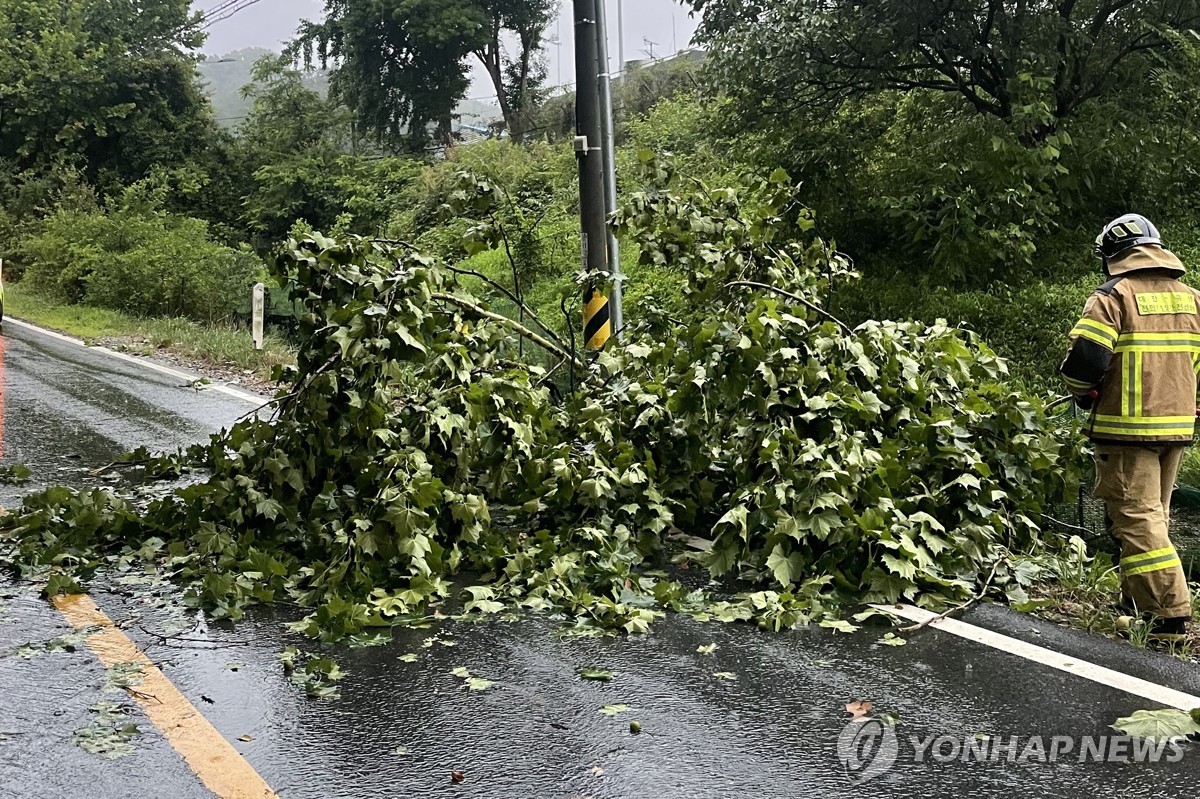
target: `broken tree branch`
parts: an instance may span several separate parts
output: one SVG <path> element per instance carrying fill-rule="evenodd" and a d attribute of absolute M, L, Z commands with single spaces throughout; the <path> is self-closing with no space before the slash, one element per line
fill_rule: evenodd
<path fill-rule="evenodd" d="M 993 564 L 989 575 L 980 591 L 965 602 L 950 608 L 944 612 L 921 623 L 898 629 L 900 633 L 912 633 L 950 617 L 951 615 L 965 611 L 983 599 L 995 578 L 999 565 L 1006 562 L 1006 558 L 998 558 Z"/>
<path fill-rule="evenodd" d="M 436 293 L 431 296 L 437 300 L 452 304 L 480 318 L 495 322 L 509 327 L 519 334 L 536 344 L 566 360 L 581 371 L 586 371 L 586 364 L 558 345 L 508 317 L 488 311 L 465 299 L 451 294 Z"/>
<path fill-rule="evenodd" d="M 743 287 L 755 288 L 772 292 L 790 299 L 798 303 L 839 326 L 844 333 L 852 334 L 851 328 L 839 319 L 817 305 L 791 292 L 766 284 L 753 281 L 740 280 L 726 284 L 726 288 Z"/>
<path fill-rule="evenodd" d="M 555 332 L 545 324 L 541 318 L 519 298 L 505 287 L 478 271 L 447 265 L 447 269 L 457 274 L 472 276 L 482 280 L 490 286 L 503 294 L 518 307 L 521 312 L 529 316 L 555 342 L 565 349 L 567 346 Z"/>

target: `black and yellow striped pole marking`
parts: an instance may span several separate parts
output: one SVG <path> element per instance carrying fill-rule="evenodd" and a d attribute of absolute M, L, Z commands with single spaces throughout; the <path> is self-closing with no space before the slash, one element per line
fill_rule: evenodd
<path fill-rule="evenodd" d="M 590 299 L 584 305 L 584 327 L 586 347 L 590 350 L 597 350 L 602 349 L 612 335 L 611 316 L 611 310 L 608 298 L 596 290 L 592 290 Z"/>
<path fill-rule="evenodd" d="M 602 109 L 600 86 L 602 76 L 607 78 L 607 66 L 602 67 L 599 45 L 602 34 L 598 4 L 604 0 L 573 0 L 577 75 L 576 108 L 576 136 L 574 146 L 578 161 L 580 189 L 581 240 L 584 271 L 597 278 L 583 290 L 584 342 L 587 350 L 598 351 L 614 334 L 614 325 L 620 325 L 620 282 L 609 249 L 610 232 L 607 225 L 607 207 Z M 606 272 L 618 279 L 611 282 L 599 275 Z M 599 291 L 603 284 L 613 288 Z M 609 290 L 613 299 L 610 305 Z"/>

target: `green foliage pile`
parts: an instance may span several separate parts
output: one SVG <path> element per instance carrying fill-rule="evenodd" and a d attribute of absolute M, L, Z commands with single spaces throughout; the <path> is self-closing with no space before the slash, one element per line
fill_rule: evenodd
<path fill-rule="evenodd" d="M 134 184 L 108 207 L 59 207 L 17 243 L 22 260 L 29 264 L 24 279 L 35 290 L 66 303 L 95 306 L 142 315 L 182 317 L 211 321 L 225 318 L 247 298 L 252 286 L 266 275 L 261 261 L 251 253 L 214 243 L 204 221 L 163 211 L 167 188 L 161 181 L 151 179 Z"/>
<path fill-rule="evenodd" d="M 680 320 L 650 313 L 616 345 L 585 361 L 532 317 L 525 326 L 487 310 L 441 262 L 412 249 L 354 237 L 334 240 L 318 236 L 290 242 L 280 264 L 302 306 L 302 348 L 272 420 L 249 418 L 191 453 L 212 475 L 142 509 L 107 491 L 52 490 L 28 499 L 0 538 L 1 560 L 31 576 L 54 566 L 49 591 L 71 590 L 113 559 L 154 561 L 185 586 L 192 601 L 234 619 L 251 603 L 290 599 L 314 611 L 298 627 L 313 637 L 332 639 L 408 619 L 451 597 L 463 597 L 468 616 L 526 608 L 562 614 L 582 633 L 614 628 L 640 632 L 665 608 L 721 620 L 750 619 L 778 628 L 814 620 L 837 627 L 848 603 L 910 599 L 931 605 L 971 594 L 980 573 L 997 570 L 996 585 L 1020 596 L 1019 576 L 1003 566 L 1009 553 L 1036 551 L 1044 544 L 1039 513 L 1061 496 L 1074 472 L 1073 451 L 1052 434 L 1038 402 L 1003 387 L 1005 365 L 969 334 L 943 326 L 872 322 L 849 331 L 819 307 L 830 280 L 849 279 L 846 261 L 812 233 L 813 221 L 782 172 L 742 190 L 680 184 L 669 168 L 646 156 L 651 189 L 632 195 L 619 226 L 647 260 L 687 272 L 691 314 Z M 662 569 L 679 560 L 696 561 L 718 584 L 688 587 Z M 548 371 L 522 363 L 519 351 L 536 343 L 558 363 Z M 706 540 L 698 552 L 680 547 L 688 535 Z"/>
<path fill-rule="evenodd" d="M 1104 279 L 1101 275 L 1068 281 L 1034 280 L 1011 285 L 999 280 L 981 290 L 954 291 L 945 286 L 913 281 L 907 274 L 884 274 L 841 286 L 834 294 L 833 305 L 851 322 L 882 318 L 923 319 L 945 319 L 948 323 L 971 330 L 1009 362 L 1012 379 L 1029 388 L 1040 388 L 1056 392 L 1062 390 L 1057 371 L 1065 354 L 1067 333 L 1078 319 L 1086 299 Z"/>

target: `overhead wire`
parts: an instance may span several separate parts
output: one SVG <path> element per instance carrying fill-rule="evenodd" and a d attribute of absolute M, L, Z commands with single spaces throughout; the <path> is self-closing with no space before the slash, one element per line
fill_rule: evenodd
<path fill-rule="evenodd" d="M 218 5 L 203 11 L 203 15 L 207 17 L 220 13 L 232 6 L 237 4 L 241 0 L 223 0 L 223 2 L 218 3 Z"/>
<path fill-rule="evenodd" d="M 218 23 L 230 19 L 251 6 L 258 4 L 262 0 L 227 0 L 204 14 L 204 21 L 201 27 L 202 30 L 207 30 Z"/>

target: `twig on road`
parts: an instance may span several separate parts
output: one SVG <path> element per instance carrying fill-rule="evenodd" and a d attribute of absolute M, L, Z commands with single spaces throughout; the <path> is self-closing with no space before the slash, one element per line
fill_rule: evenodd
<path fill-rule="evenodd" d="M 94 477 L 99 476 L 110 470 L 118 468 L 132 468 L 146 465 L 151 462 L 148 460 L 137 460 L 135 461 L 114 461 L 104 466 L 89 472 L 89 475 Z"/>
<path fill-rule="evenodd" d="M 155 695 L 142 692 L 130 687 L 126 687 L 125 690 L 136 699 L 148 701 L 148 700 L 152 700 L 160 704 L 164 703 Z"/>
<path fill-rule="evenodd" d="M 219 649 L 251 646 L 251 642 L 243 641 L 218 642 L 207 638 L 193 638 L 182 635 L 165 635 L 148 630 L 144 626 L 138 625 L 138 629 L 147 636 L 160 639 L 156 642 L 148 643 L 145 647 L 158 646 L 179 649 Z M 203 644 L 206 646 L 175 646 L 171 642 Z"/>
<path fill-rule="evenodd" d="M 952 615 L 965 611 L 983 599 L 995 578 L 999 565 L 1006 562 L 1006 558 L 999 558 L 994 562 L 990 573 L 981 590 L 962 604 L 953 607 L 938 615 L 920 623 L 899 629 L 898 632 L 907 634 L 914 632 L 948 618 Z"/>

